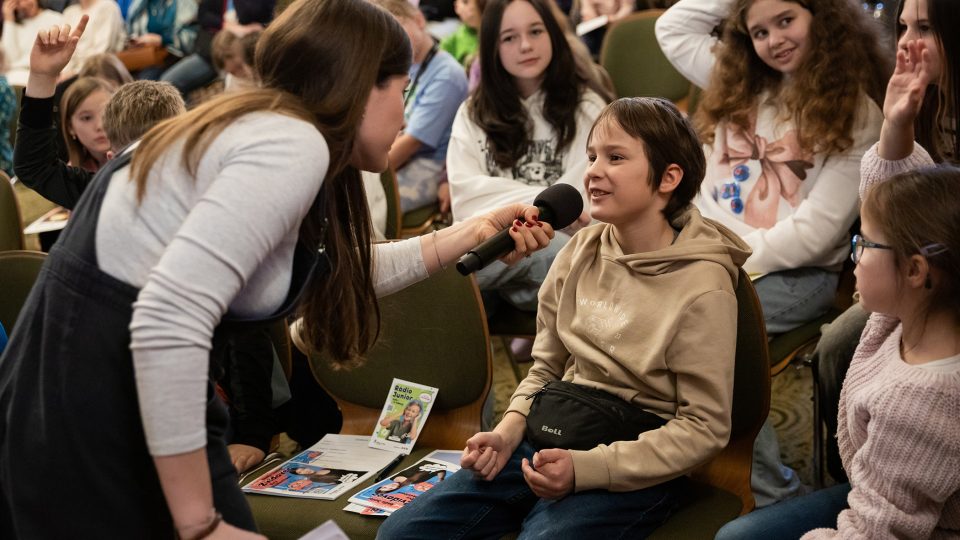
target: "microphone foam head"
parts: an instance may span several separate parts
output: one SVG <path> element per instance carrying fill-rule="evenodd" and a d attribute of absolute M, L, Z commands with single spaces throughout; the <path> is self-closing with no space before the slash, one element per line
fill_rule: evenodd
<path fill-rule="evenodd" d="M 574 222 L 583 213 L 583 200 L 579 191 L 571 185 L 563 183 L 556 183 L 540 193 L 534 201 L 534 205 L 541 208 L 544 212 L 541 218 L 549 223 L 556 229 L 562 229 Z"/>

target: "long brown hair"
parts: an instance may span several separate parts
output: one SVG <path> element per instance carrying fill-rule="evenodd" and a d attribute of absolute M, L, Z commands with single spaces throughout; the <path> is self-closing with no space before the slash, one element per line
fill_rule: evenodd
<path fill-rule="evenodd" d="M 61 102 L 61 112 L 60 123 L 62 136 L 66 144 L 70 165 L 95 170 L 100 166 L 86 147 L 71 133 L 72 125 L 72 117 L 83 102 L 91 95 L 100 90 L 111 95 L 116 92 L 117 86 L 111 81 L 97 77 L 81 77 L 75 80 L 64 93 Z"/>
<path fill-rule="evenodd" d="M 312 350 L 325 352 L 338 365 L 356 365 L 379 333 L 379 312 L 372 284 L 372 260 L 370 219 L 359 171 L 349 164 L 355 140 L 371 88 L 387 84 L 390 77 L 406 75 L 411 62 L 411 46 L 403 29 L 387 12 L 363 0 L 298 0 L 281 14 L 261 36 L 255 54 L 255 69 L 263 88 L 223 95 L 180 117 L 166 121 L 147 134 L 134 157 L 132 172 L 141 198 L 145 195 L 150 169 L 173 144 L 184 140 L 183 166 L 194 175 L 201 156 L 217 135 L 237 118 L 255 111 L 270 111 L 310 121 L 323 134 L 330 152 L 330 164 L 319 192 L 300 227 L 300 240 L 313 250 L 321 249 L 330 262 L 330 275 L 311 281 L 300 308 L 304 321 L 302 339 Z"/>
<path fill-rule="evenodd" d="M 960 164 L 960 140 L 955 122 L 960 114 L 960 33 L 956 32 L 960 24 L 960 8 L 955 0 L 927 0 L 927 18 L 939 47 L 941 73 L 938 81 L 928 87 L 920 110 L 915 122 L 915 131 L 918 142 L 927 150 L 936 163 L 948 160 Z M 899 21 L 905 4 L 902 0 L 898 6 L 896 22 L 896 36 L 901 36 L 904 30 Z"/>
<path fill-rule="evenodd" d="M 723 29 L 721 40 L 715 48 L 716 63 L 695 117 L 701 136 L 706 142 L 713 143 L 717 124 L 724 120 L 744 129 L 750 129 L 750 120 L 760 95 L 767 91 L 774 96 L 782 111 L 792 119 L 797 129 L 799 142 L 803 150 L 826 153 L 841 152 L 853 145 L 852 134 L 862 92 L 880 104 L 890 70 L 888 55 L 882 54 L 876 24 L 868 21 L 862 9 L 849 0 L 788 0 L 810 11 L 812 15 L 808 37 L 810 48 L 808 54 L 791 78 L 790 84 L 785 84 L 783 74 L 764 63 L 756 52 L 746 24 L 747 12 L 755 0 L 737 0 Z"/>
<path fill-rule="evenodd" d="M 487 134 L 488 149 L 497 165 L 504 169 L 511 169 L 528 151 L 531 125 L 513 78 L 502 65 L 499 53 L 500 31 L 505 8 L 514 1 L 528 1 L 540 16 L 551 41 L 552 57 L 546 69 L 541 89 L 544 93 L 543 115 L 555 132 L 558 152 L 571 144 L 576 135 L 576 113 L 586 81 L 577 74 L 574 57 L 563 31 L 548 4 L 551 0 L 489 0 L 483 14 L 479 39 L 481 74 L 480 84 L 469 101 L 470 118 Z"/>

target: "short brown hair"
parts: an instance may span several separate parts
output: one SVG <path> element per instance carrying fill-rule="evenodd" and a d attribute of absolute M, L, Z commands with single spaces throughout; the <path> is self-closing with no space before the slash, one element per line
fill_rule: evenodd
<path fill-rule="evenodd" d="M 706 164 L 701 142 L 696 131 L 690 123 L 670 101 L 658 98 L 628 97 L 616 100 L 603 109 L 590 130 L 587 145 L 591 144 L 594 133 L 599 126 L 615 125 L 621 127 L 628 135 L 641 141 L 650 164 L 651 177 L 647 179 L 654 189 L 659 188 L 664 173 L 670 164 L 675 164 L 683 170 L 683 177 L 662 212 L 670 221 L 690 203 L 699 190 L 705 174 Z"/>
<path fill-rule="evenodd" d="M 112 97 L 107 104 L 103 116 L 103 126 L 111 145 L 115 150 L 125 147 L 139 138 L 160 121 L 185 113 L 186 109 L 183 98 L 174 86 L 166 82 L 141 80 L 123 85 Z"/>

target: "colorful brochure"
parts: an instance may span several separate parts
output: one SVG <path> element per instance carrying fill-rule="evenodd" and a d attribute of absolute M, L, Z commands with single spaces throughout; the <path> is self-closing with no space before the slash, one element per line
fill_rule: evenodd
<path fill-rule="evenodd" d="M 410 453 L 420 432 L 426 421 L 438 393 L 436 388 L 394 378 L 380 417 L 369 442 L 370 447 L 395 451 L 405 455 Z"/>
<path fill-rule="evenodd" d="M 437 459 L 433 459 L 431 454 L 412 466 L 396 473 L 385 479 L 351 496 L 348 502 L 379 511 L 375 512 L 350 505 L 344 510 L 373 515 L 386 515 L 408 504 L 421 494 L 427 491 L 460 469 L 459 465 Z"/>
<path fill-rule="evenodd" d="M 366 436 L 359 436 L 328 434 L 318 443 L 259 477 L 243 487 L 243 491 L 253 493 L 332 500 L 355 487 L 381 470 L 397 456 L 398 452 L 369 448 Z"/>

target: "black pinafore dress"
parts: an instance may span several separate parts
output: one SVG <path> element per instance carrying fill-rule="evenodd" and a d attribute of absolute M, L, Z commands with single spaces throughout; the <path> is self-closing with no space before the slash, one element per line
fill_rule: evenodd
<path fill-rule="evenodd" d="M 96 259 L 95 236 L 101 205 L 112 175 L 130 162 L 130 151 L 107 164 L 84 193 L 66 229 L 50 253 L 20 315 L 0 362 L 0 538 L 174 538 L 175 531 L 146 442 L 138 405 L 130 343 L 129 325 L 139 289 L 101 272 Z M 216 508 L 229 524 L 255 531 L 251 512 L 237 484 L 237 475 L 227 451 L 224 435 L 228 425 L 228 412 L 209 384 L 207 396 L 207 451 Z M 290 293 L 278 313 L 258 321 L 222 322 L 215 333 L 211 357 L 215 359 L 222 336 L 246 325 L 274 321 L 292 311 L 305 284 L 317 271 L 317 253 L 299 247 L 296 252 Z"/>

